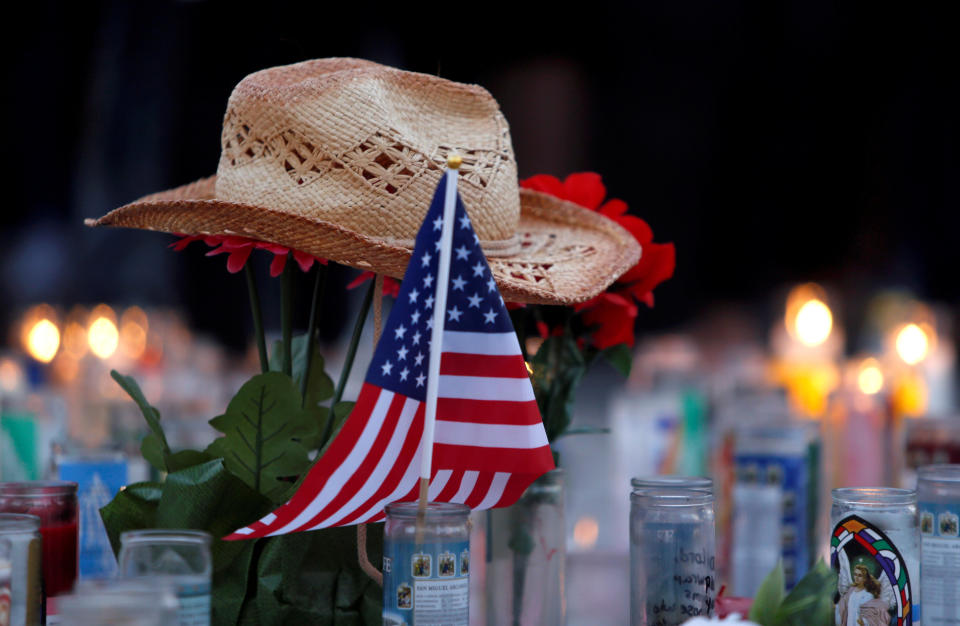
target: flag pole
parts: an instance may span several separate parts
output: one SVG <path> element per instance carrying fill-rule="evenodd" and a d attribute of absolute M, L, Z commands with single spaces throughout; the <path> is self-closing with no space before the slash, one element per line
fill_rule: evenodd
<path fill-rule="evenodd" d="M 431 472 L 440 367 L 442 348 L 442 338 L 447 299 L 457 194 L 458 170 L 462 163 L 461 155 L 449 154 L 447 159 L 446 180 L 437 277 L 429 362 L 423 435 L 421 441 L 421 464 L 417 530 L 418 544 L 428 499 L 428 490 Z"/>

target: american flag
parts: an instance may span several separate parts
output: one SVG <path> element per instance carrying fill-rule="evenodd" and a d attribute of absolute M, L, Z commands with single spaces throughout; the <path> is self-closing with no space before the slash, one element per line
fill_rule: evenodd
<path fill-rule="evenodd" d="M 428 501 L 464 503 L 474 510 L 501 507 L 513 504 L 534 480 L 555 466 L 516 334 L 461 199 L 457 196 L 441 357 L 433 452 L 428 493 Z M 444 175 L 416 239 L 414 251 L 353 411 L 326 452 L 320 457 L 290 500 L 272 513 L 225 538 L 246 539 L 383 520 L 385 506 L 391 502 L 417 500 L 426 397 L 446 179 Z"/>

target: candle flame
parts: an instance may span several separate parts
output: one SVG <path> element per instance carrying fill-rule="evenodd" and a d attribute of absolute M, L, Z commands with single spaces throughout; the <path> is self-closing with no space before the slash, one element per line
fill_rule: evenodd
<path fill-rule="evenodd" d="M 917 365 L 926 358 L 929 352 L 930 342 L 928 335 L 922 327 L 914 323 L 910 323 L 903 326 L 897 334 L 895 342 L 896 352 L 903 361 L 909 365 Z"/>
<path fill-rule="evenodd" d="M 53 360 L 59 348 L 60 342 L 60 333 L 56 325 L 47 318 L 43 318 L 35 323 L 30 329 L 27 336 L 27 351 L 33 358 L 43 363 L 48 363 Z"/>
<path fill-rule="evenodd" d="M 868 358 L 861 363 L 858 375 L 858 386 L 861 392 L 868 395 L 874 395 L 880 392 L 884 385 L 884 377 L 882 372 L 876 359 Z"/>

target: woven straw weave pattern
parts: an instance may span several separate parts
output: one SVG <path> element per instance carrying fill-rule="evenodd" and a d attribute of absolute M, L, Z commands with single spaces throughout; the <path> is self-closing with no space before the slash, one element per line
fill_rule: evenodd
<path fill-rule="evenodd" d="M 455 151 L 463 156 L 461 194 L 467 207 L 471 207 L 478 234 L 487 249 L 516 250 L 514 234 L 519 218 L 517 175 L 507 124 L 493 98 L 482 88 L 450 82 L 430 76 L 385 70 L 382 66 L 337 60 L 306 61 L 283 70 L 254 73 L 238 84 L 230 98 L 224 121 L 216 194 L 221 199 L 242 204 L 272 207 L 311 219 L 336 223 L 351 231 L 401 245 L 411 244 L 442 174 L 448 154 Z"/>

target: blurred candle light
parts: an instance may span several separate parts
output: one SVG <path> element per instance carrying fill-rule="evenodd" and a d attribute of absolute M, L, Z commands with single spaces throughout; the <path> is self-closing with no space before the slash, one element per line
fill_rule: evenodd
<path fill-rule="evenodd" d="M 828 306 L 821 300 L 815 298 L 805 302 L 800 308 L 795 318 L 796 336 L 804 346 L 813 347 L 823 344 L 829 336 L 833 326 L 832 314 Z"/>
<path fill-rule="evenodd" d="M 597 541 L 599 533 L 599 527 L 597 521 L 592 517 L 583 517 L 577 521 L 574 527 L 573 536 L 574 542 L 579 548 L 588 549 L 594 547 Z"/>
<path fill-rule="evenodd" d="M 50 319 L 44 318 L 33 324 L 28 333 L 27 338 L 27 351 L 33 358 L 43 363 L 48 363 L 53 360 L 59 348 L 60 342 L 60 333 L 56 325 Z"/>
<path fill-rule="evenodd" d="M 119 334 L 112 309 L 105 305 L 97 305 L 91 314 L 92 321 L 87 332 L 88 345 L 93 354 L 99 358 L 104 360 L 110 357 L 116 352 L 119 342 Z"/>
<path fill-rule="evenodd" d="M 131 359 L 136 360 L 143 356 L 147 346 L 148 323 L 146 313 L 138 307 L 134 306 L 126 310 L 121 318 L 120 331 L 120 346 L 123 353 Z"/>
<path fill-rule="evenodd" d="M 926 358 L 929 352 L 930 344 L 930 338 L 923 328 L 917 324 L 910 323 L 903 326 L 897 333 L 895 341 L 895 347 L 898 355 L 907 365 L 917 365 Z"/>
<path fill-rule="evenodd" d="M 19 390 L 23 386 L 25 379 L 23 370 L 17 362 L 9 358 L 0 359 L 0 390 L 6 393 L 13 393 Z"/>
<path fill-rule="evenodd" d="M 868 358 L 861 362 L 857 378 L 857 383 L 861 392 L 867 395 L 874 395 L 878 393 L 883 389 L 884 381 L 884 377 L 878 361 L 873 358 Z"/>

